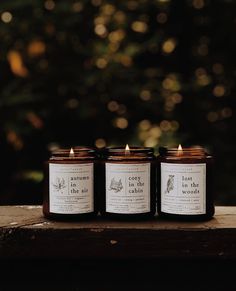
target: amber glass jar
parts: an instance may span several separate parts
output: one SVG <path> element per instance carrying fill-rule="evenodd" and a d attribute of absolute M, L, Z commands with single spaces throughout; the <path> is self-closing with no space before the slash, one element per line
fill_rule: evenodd
<path fill-rule="evenodd" d="M 135 220 L 147 219 L 148 218 L 153 217 L 156 211 L 156 195 L 155 178 L 156 174 L 154 153 L 152 148 L 142 147 L 131 147 L 128 151 L 123 148 L 108 148 L 103 152 L 102 167 L 102 180 L 101 191 L 102 195 L 101 204 L 101 212 L 103 216 L 114 219 Z"/>
<path fill-rule="evenodd" d="M 159 182 L 158 201 L 158 213 L 160 217 L 171 218 L 171 219 L 195 221 L 202 220 L 209 220 L 214 215 L 213 178 L 213 160 L 212 156 L 208 155 L 202 147 L 191 147 L 189 148 L 178 149 L 172 148 L 162 148 L 160 155 L 158 158 L 158 167 L 157 172 Z"/>
<path fill-rule="evenodd" d="M 71 150 L 65 149 L 58 150 L 52 153 L 52 157 L 45 163 L 45 185 L 43 205 L 43 212 L 45 217 L 57 220 L 75 220 L 91 218 L 97 214 L 97 197 L 96 193 L 97 189 L 97 155 L 94 148 L 77 147 Z"/>

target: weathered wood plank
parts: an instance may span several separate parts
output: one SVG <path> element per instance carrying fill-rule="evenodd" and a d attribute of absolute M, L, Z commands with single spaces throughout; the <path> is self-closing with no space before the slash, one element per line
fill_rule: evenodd
<path fill-rule="evenodd" d="M 38 205 L 30 205 L 26 206 L 0 206 L 0 228 L 3 227 L 18 227 L 22 225 L 24 225 L 36 223 L 42 220 L 44 220 L 41 213 L 42 213 L 42 207 Z"/>
<path fill-rule="evenodd" d="M 94 221 L 84 222 L 59 222 L 49 221 L 43 218 L 41 207 L 37 206 L 0 206 L 0 258 L 35 258 L 94 259 L 111 258 L 122 259 L 145 258 L 215 258 L 219 259 L 226 258 L 236 259 L 236 207 L 216 207 L 216 213 L 215 218 L 210 221 L 201 223 L 174 222 L 159 220 L 156 218 L 151 221 L 139 222 L 127 222 L 105 221 L 100 218 Z"/>
<path fill-rule="evenodd" d="M 185 230 L 194 229 L 198 230 L 201 229 L 209 229 L 214 228 L 218 229 L 231 228 L 236 228 L 236 207 L 216 207 L 216 215 L 212 220 L 205 222 L 181 222 L 161 220 L 158 217 L 150 221 L 134 222 L 110 221 L 105 221 L 100 218 L 93 221 L 81 222 L 60 222 L 50 221 L 44 218 L 42 214 L 42 210 L 41 206 L 28 205 L 30 206 L 0 206 L 0 227 L 4 227 L 11 228 L 27 226 L 31 228 L 42 229 L 52 228 L 61 229 L 75 229 L 86 228 L 99 229 L 103 228 L 110 229 L 108 228 L 127 229 L 172 229 L 170 230 L 179 229 Z"/>

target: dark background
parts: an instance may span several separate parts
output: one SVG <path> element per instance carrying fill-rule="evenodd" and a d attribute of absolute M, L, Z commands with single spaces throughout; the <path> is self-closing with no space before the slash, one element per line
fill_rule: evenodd
<path fill-rule="evenodd" d="M 236 132 L 235 128 L 236 24 L 236 1 L 224 0 L 178 0 L 119 0 L 115 1 L 95 0 L 71 1 L 12 0 L 0 2 L 0 138 L 1 182 L 0 204 L 42 203 L 43 175 L 43 162 L 48 159 L 51 151 L 59 147 L 70 147 L 76 145 L 88 145 L 100 147 L 125 144 L 151 146 L 158 150 L 159 146 L 194 145 L 203 145 L 215 158 L 215 184 L 217 204 L 236 204 L 235 162 Z"/>

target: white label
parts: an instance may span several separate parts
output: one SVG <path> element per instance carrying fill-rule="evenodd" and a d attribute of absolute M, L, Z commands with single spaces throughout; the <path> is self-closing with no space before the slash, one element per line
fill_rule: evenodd
<path fill-rule="evenodd" d="M 79 214 L 93 212 L 94 210 L 94 198 L 93 167 L 93 163 L 81 164 L 59 164 L 49 163 L 49 206 L 50 212 L 54 213 L 63 214 Z"/>
<path fill-rule="evenodd" d="M 175 214 L 191 215 L 200 214 L 206 214 L 206 163 L 192 164 L 183 164 L 161 163 L 161 211 L 166 213 Z"/>
<path fill-rule="evenodd" d="M 145 213 L 150 212 L 150 163 L 134 164 L 128 164 L 106 163 L 106 211 L 111 213 L 126 214 L 132 214 Z"/>

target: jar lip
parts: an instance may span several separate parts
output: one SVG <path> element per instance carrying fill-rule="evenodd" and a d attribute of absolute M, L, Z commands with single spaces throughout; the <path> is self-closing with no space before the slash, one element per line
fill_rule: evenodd
<path fill-rule="evenodd" d="M 131 155 L 140 155 L 138 154 L 145 155 L 153 155 L 154 153 L 154 149 L 150 147 L 145 147 L 139 146 L 141 147 L 135 146 L 130 146 L 129 149 L 129 154 L 126 156 Z M 125 155 L 126 153 L 125 147 L 108 147 L 104 149 L 104 153 L 107 155 Z"/>
<path fill-rule="evenodd" d="M 159 152 L 160 156 L 171 156 L 189 158 L 193 156 L 205 156 L 203 157 L 209 156 L 209 155 L 204 148 L 205 147 L 199 146 L 191 146 L 189 147 L 183 147 L 180 151 L 178 148 L 170 147 L 161 147 L 159 148 Z"/>
<path fill-rule="evenodd" d="M 76 147 L 72 147 L 74 153 L 72 157 L 76 158 L 79 157 L 84 157 L 89 156 L 94 157 L 96 154 L 96 149 L 92 147 L 74 146 Z M 60 149 L 54 150 L 52 153 L 52 158 L 57 157 L 63 157 L 68 158 L 72 156 L 70 154 L 71 148 L 62 148 Z"/>

